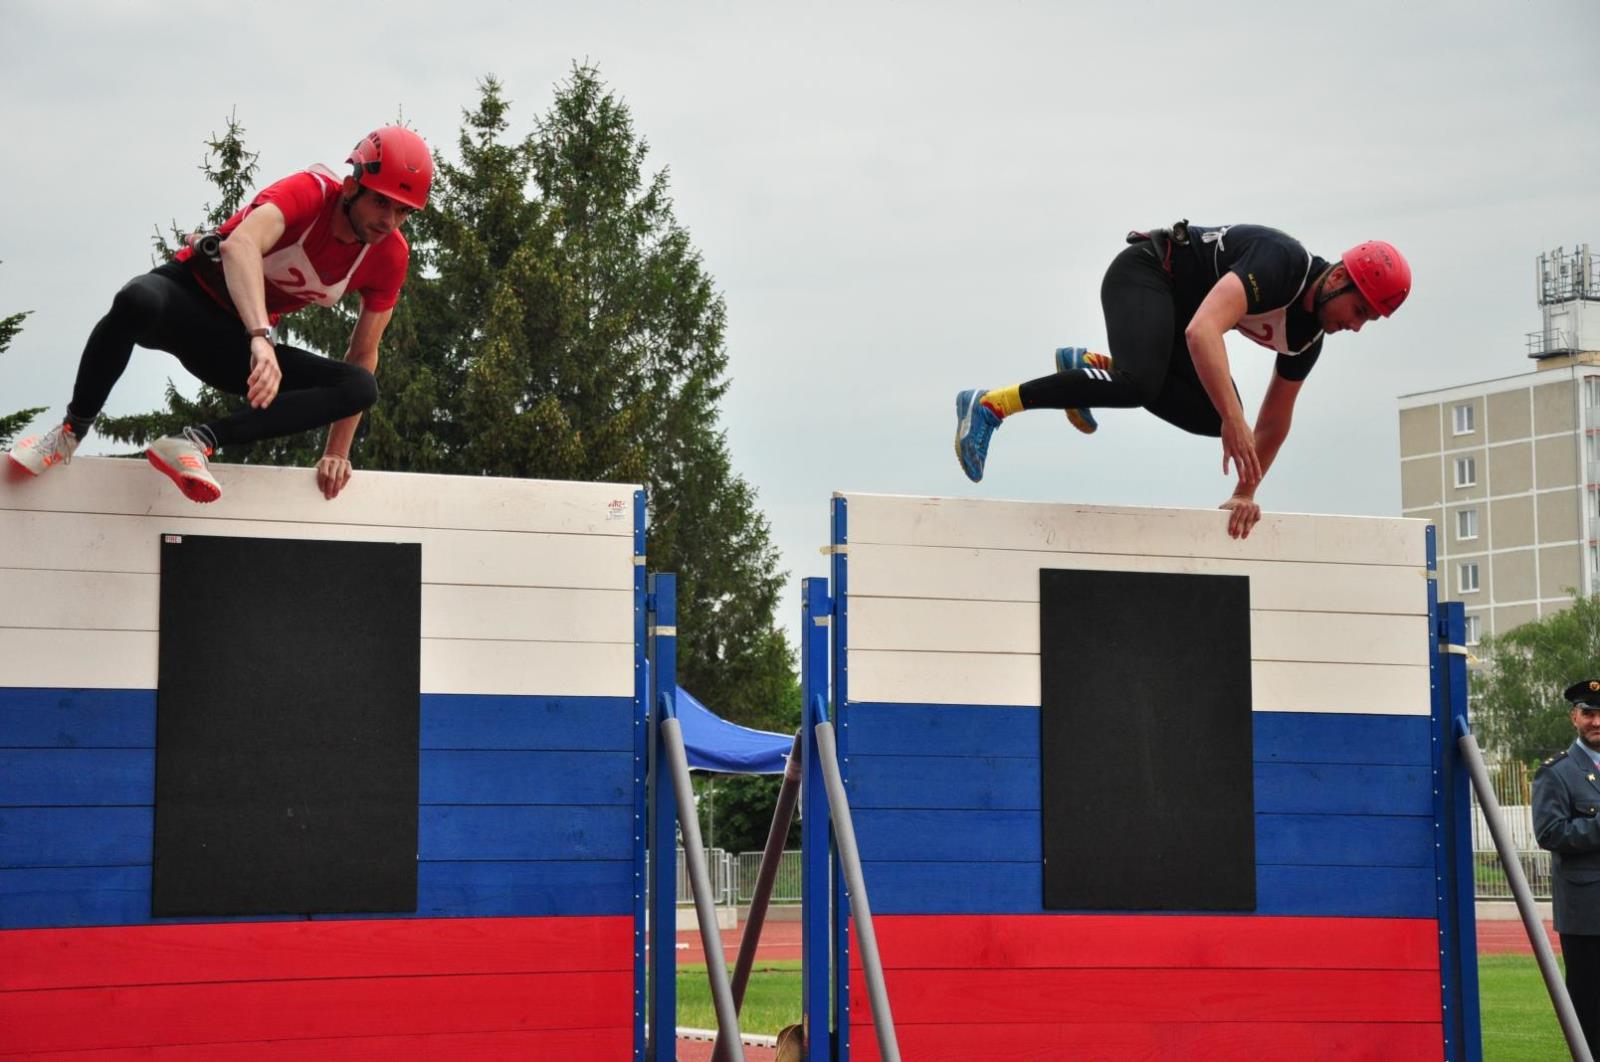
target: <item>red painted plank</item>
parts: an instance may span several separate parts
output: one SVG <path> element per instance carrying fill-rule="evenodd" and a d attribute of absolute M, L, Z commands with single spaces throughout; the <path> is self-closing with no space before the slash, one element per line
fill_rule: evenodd
<path fill-rule="evenodd" d="M 469 974 L 632 970 L 633 920 L 623 917 L 404 919 L 124 926 L 93 928 L 0 931 L 0 991 L 210 982 Z"/>
<path fill-rule="evenodd" d="M 889 970 L 885 977 L 896 1025 L 949 1023 L 1098 1022 L 1441 1022 L 1442 1018 L 1438 976 L 1421 971 L 1105 969 L 1033 970 Z M 852 1021 L 869 1021 L 860 994 L 853 994 Z"/>
<path fill-rule="evenodd" d="M 349 1039 L 281 1040 L 234 1043 L 0 1055 L 0 1062 L 305 1062 L 309 1059 L 336 1059 L 341 1062 L 524 1062 L 534 1059 L 627 1059 L 632 1051 L 632 1028 L 600 1030 L 543 1030 L 427 1036 L 389 1036 Z"/>
<path fill-rule="evenodd" d="M 1082 967 L 1402 969 L 1438 971 L 1437 924 L 1430 919 L 1148 915 L 887 915 L 874 918 L 882 959 L 888 969 L 1005 969 Z M 859 969 L 859 949 L 851 949 L 852 965 Z"/>
<path fill-rule="evenodd" d="M 1440 1025 L 1396 1024 L 1167 1023 L 1149 1024 L 920 1025 L 896 1029 L 903 1057 L 921 1062 L 1040 1062 L 1069 1059 L 1073 1062 L 1165 1062 L 1172 1059 L 1202 1059 L 1208 1062 L 1262 1062 L 1269 1059 L 1293 1059 L 1297 1062 L 1436 1062 L 1445 1056 Z M 852 1026 L 851 1049 L 852 1062 L 879 1062 L 880 1057 L 871 1028 Z"/>
<path fill-rule="evenodd" d="M 632 1029 L 632 972 L 478 975 L 201 984 L 0 992 L 0 1029 L 6 1030 L 6 1046 L 14 1053 L 263 1040 L 477 1032 L 530 1029 Z"/>

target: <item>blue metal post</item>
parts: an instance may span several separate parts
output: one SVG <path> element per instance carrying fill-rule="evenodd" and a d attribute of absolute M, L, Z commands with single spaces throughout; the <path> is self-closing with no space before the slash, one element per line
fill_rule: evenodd
<path fill-rule="evenodd" d="M 1446 1062 L 1482 1062 L 1482 1046 L 1479 1014 L 1475 936 L 1475 881 L 1471 841 L 1470 780 L 1461 763 L 1455 736 L 1456 719 L 1466 722 L 1468 682 L 1463 644 L 1465 633 L 1463 604 L 1438 601 L 1436 532 L 1432 525 L 1426 529 L 1427 539 L 1430 683 L 1432 696 L 1431 746 L 1435 841 L 1435 882 L 1444 1041 Z"/>
<path fill-rule="evenodd" d="M 676 692 L 676 576 L 668 572 L 648 576 L 650 666 L 649 725 L 649 837 L 650 843 L 649 1006 L 646 1062 L 675 1062 L 676 1001 L 676 864 L 678 807 L 672 777 L 660 739 L 662 693 Z"/>
<path fill-rule="evenodd" d="M 848 569 L 848 501 L 837 494 L 832 501 L 832 533 L 831 570 L 833 595 L 831 632 L 833 645 L 833 720 L 841 771 L 847 784 L 850 776 L 850 703 L 848 693 L 848 612 L 849 592 Z M 839 1062 L 848 1062 L 851 1048 L 850 951 L 850 926 L 847 891 L 842 868 L 836 859 L 831 888 L 834 917 L 834 997 L 835 1059 Z"/>
<path fill-rule="evenodd" d="M 802 705 L 802 761 L 801 812 L 802 836 L 802 999 L 806 1025 L 806 1062 L 832 1062 L 830 979 L 831 955 L 830 885 L 832 830 L 814 730 L 817 721 L 815 705 L 826 698 L 828 686 L 828 580 L 814 578 L 802 580 L 801 683 Z"/>
<path fill-rule="evenodd" d="M 634 557 L 633 592 L 634 600 L 633 633 L 635 651 L 634 704 L 634 754 L 633 777 L 634 792 L 633 885 L 634 948 L 634 1061 L 644 1060 L 647 1001 L 647 974 L 648 955 L 646 934 L 647 852 L 647 779 L 650 689 L 649 680 L 646 604 L 646 496 L 643 490 L 635 492 L 633 502 L 634 534 Z"/>

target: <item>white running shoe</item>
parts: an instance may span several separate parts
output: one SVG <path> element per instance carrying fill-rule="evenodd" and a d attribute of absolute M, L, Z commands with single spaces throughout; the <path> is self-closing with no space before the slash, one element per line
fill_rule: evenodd
<path fill-rule="evenodd" d="M 72 457 L 79 444 L 79 439 L 67 424 L 59 423 L 42 435 L 31 435 L 18 440 L 8 454 L 10 461 L 28 474 L 37 476 L 54 465 L 70 463 Z"/>
<path fill-rule="evenodd" d="M 147 459 L 154 467 L 168 476 L 189 499 L 202 503 L 212 502 L 221 497 L 221 486 L 209 472 L 206 459 L 212 451 L 202 443 L 194 429 L 187 427 L 181 435 L 162 437 L 151 443 L 146 452 Z"/>

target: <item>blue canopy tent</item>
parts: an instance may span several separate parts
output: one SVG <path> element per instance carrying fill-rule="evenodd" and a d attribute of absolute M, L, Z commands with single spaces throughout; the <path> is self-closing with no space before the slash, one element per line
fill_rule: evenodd
<path fill-rule="evenodd" d="M 794 740 L 793 736 L 751 729 L 722 719 L 679 686 L 677 692 L 676 707 L 690 768 L 732 774 L 782 774 Z"/>

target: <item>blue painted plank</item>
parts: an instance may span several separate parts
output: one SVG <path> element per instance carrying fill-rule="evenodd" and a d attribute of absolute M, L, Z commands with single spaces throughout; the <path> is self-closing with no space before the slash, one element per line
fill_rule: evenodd
<path fill-rule="evenodd" d="M 154 750 L 147 749 L 103 748 L 0 748 L 0 806 L 88 806 L 151 805 L 154 801 Z"/>
<path fill-rule="evenodd" d="M 1039 757 L 1039 710 L 1033 707 L 945 705 L 914 705 L 859 702 L 848 705 L 851 754 L 977 757 Z M 1258 712 L 1252 717 L 1256 761 L 1426 766 L 1430 761 L 1430 737 L 1427 717 L 1329 713 Z"/>
<path fill-rule="evenodd" d="M 421 747 L 437 749 L 543 749 L 632 750 L 634 740 L 633 699 L 629 697 L 560 697 L 430 694 L 421 697 Z M 156 691 L 0 687 L 0 748 L 154 748 L 155 741 Z"/>
<path fill-rule="evenodd" d="M 140 924 L 150 923 L 152 867 L 144 866 L 32 869 L 0 869 L 0 929 Z"/>
<path fill-rule="evenodd" d="M 147 865 L 152 862 L 153 807 L 53 808 L 0 808 L 0 868 Z"/>
<path fill-rule="evenodd" d="M 852 749 L 847 766 L 852 808 L 915 808 L 960 806 L 963 797 L 974 797 L 973 807 L 988 799 L 1010 808 L 1038 807 L 1037 759 L 1030 770 L 1022 759 L 1005 760 L 930 758 L 938 771 L 916 771 L 916 756 L 862 755 Z M 1432 774 L 1426 765 L 1305 764 L 1272 762 L 1254 764 L 1255 809 L 1259 813 L 1290 813 L 1432 815 Z M 996 777 L 1005 769 L 988 765 L 1002 762 L 1010 768 L 1010 779 Z M 1024 802 L 1031 783 L 1032 802 Z"/>
<path fill-rule="evenodd" d="M 1041 817 L 1038 810 L 952 810 L 856 809 L 852 803 L 852 819 L 863 861 L 979 862 L 996 861 L 1026 862 L 1037 868 L 1042 857 Z"/>
<path fill-rule="evenodd" d="M 1370 715 L 1342 713 L 1257 712 L 1253 717 L 1254 759 L 1258 762 L 1336 763 L 1428 766 L 1431 761 L 1431 738 L 1427 716 Z"/>
<path fill-rule="evenodd" d="M 1257 863 L 1305 866 L 1353 866 L 1432 867 L 1434 858 L 1432 820 L 1419 816 L 1304 815 L 1258 814 L 1255 819 Z"/>
<path fill-rule="evenodd" d="M 421 744 L 424 749 L 552 749 L 632 751 L 634 746 L 634 700 L 630 697 L 545 697 L 436 694 L 422 697 Z"/>
<path fill-rule="evenodd" d="M 0 747 L 19 748 L 57 747 L 146 748 L 154 747 L 156 699 L 154 690 L 122 690 L 0 687 Z"/>
<path fill-rule="evenodd" d="M 565 805 L 632 804 L 634 799 L 634 755 L 632 750 L 618 752 L 582 751 L 454 750 L 423 750 L 420 762 L 420 800 L 421 804 L 548 804 Z"/>
<path fill-rule="evenodd" d="M 852 810 L 875 807 L 997 809 L 1040 809 L 1040 770 L 1038 757 L 976 757 L 865 755 L 852 751 L 849 757 L 848 795 Z"/>
<path fill-rule="evenodd" d="M 633 864 L 630 858 L 618 861 L 587 860 L 570 862 L 431 862 L 419 864 L 419 916 L 432 917 L 566 915 L 626 915 L 632 912 L 636 884 Z"/>
<path fill-rule="evenodd" d="M 1314 915 L 1364 917 L 1436 918 L 1432 867 L 1299 867 L 1257 866 L 1257 913 L 1273 915 Z"/>
<path fill-rule="evenodd" d="M 533 860 L 632 859 L 632 805 L 581 806 L 539 805 L 502 806 L 432 805 L 419 809 L 419 853 L 422 860 Z M 150 864 L 153 850 L 153 809 L 149 807 L 75 808 L 0 808 L 0 867 L 64 867 Z"/>
<path fill-rule="evenodd" d="M 1432 780 L 1429 766 L 1383 766 L 1340 764 L 1323 765 L 1259 763 L 1255 767 L 1255 806 L 1257 813 L 1384 814 L 1432 817 Z"/>
<path fill-rule="evenodd" d="M 853 809 L 855 828 L 864 861 L 959 862 L 1037 862 L 1041 857 L 1041 819 L 1038 811 Z M 1337 815 L 1259 815 L 1256 819 L 1256 859 L 1259 865 L 1431 867 L 1433 862 L 1432 820 L 1420 817 Z"/>
<path fill-rule="evenodd" d="M 975 913 L 1046 914 L 1042 907 L 1042 873 L 1037 863 L 980 863 L 866 862 L 863 867 L 875 914 L 968 914 Z M 1431 868 L 1360 867 L 1289 867 L 1257 866 L 1257 914 L 1342 917 L 1346 916 L 1432 918 Z"/>
<path fill-rule="evenodd" d="M 419 907 L 415 915 L 334 915 L 313 917 L 321 919 L 432 917 L 462 917 L 624 915 L 631 911 L 634 888 L 632 862 L 592 861 L 573 862 L 469 863 L 419 863 Z M 147 866 L 0 870 L 0 929 L 303 920 L 304 916 L 261 916 L 246 918 L 150 918 L 151 869 Z"/>
<path fill-rule="evenodd" d="M 1040 716 L 1038 707 L 888 704 L 873 702 L 851 702 L 841 717 L 848 732 L 848 747 L 851 755 L 904 755 L 974 757 L 1030 757 L 1037 760 L 1039 753 Z"/>
<path fill-rule="evenodd" d="M 633 851 L 633 810 L 631 805 L 587 806 L 499 806 L 431 805 L 419 809 L 419 855 L 422 860 L 631 860 Z"/>

